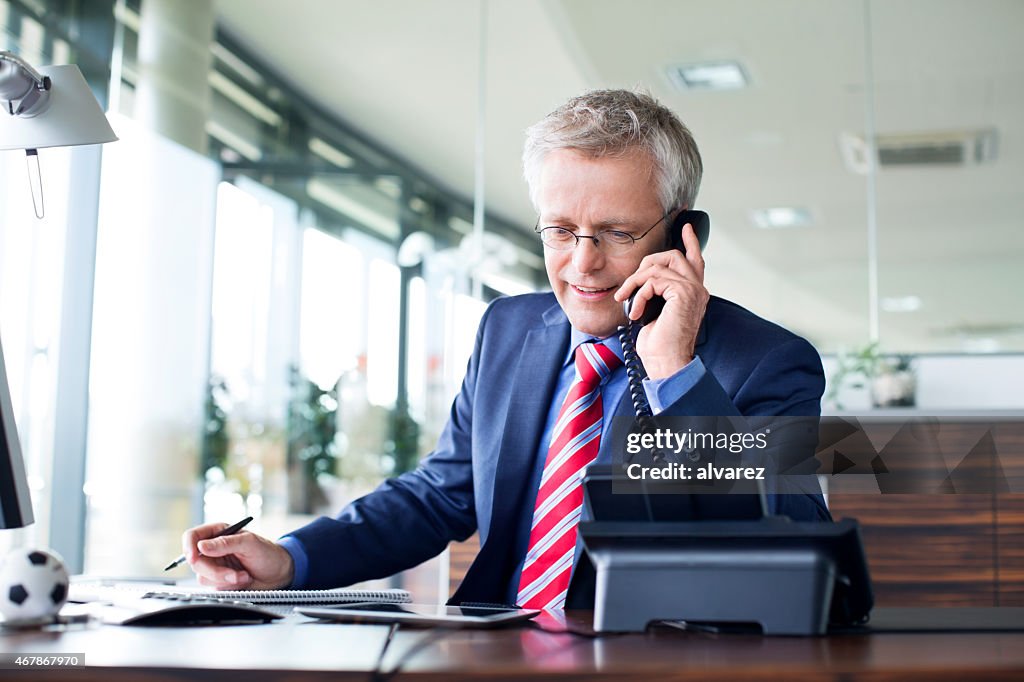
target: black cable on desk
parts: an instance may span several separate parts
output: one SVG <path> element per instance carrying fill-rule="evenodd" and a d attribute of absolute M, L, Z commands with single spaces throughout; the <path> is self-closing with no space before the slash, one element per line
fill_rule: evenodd
<path fill-rule="evenodd" d="M 390 645 L 399 627 L 399 623 L 391 623 L 388 634 L 382 647 L 375 664 L 371 679 L 375 682 L 380 679 L 384 659 Z"/>
<path fill-rule="evenodd" d="M 402 666 L 406 664 L 420 651 L 427 646 L 454 632 L 458 632 L 460 628 L 448 628 L 438 627 L 430 630 L 413 646 L 409 648 L 389 671 L 383 670 L 384 659 L 389 646 L 399 626 L 398 622 L 391 625 L 390 631 L 378 658 L 377 663 L 371 677 L 371 682 L 386 682 L 395 676 L 401 670 Z"/>

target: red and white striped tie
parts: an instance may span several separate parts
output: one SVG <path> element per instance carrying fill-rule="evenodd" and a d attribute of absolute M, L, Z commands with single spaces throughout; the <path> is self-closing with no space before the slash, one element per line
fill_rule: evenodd
<path fill-rule="evenodd" d="M 567 394 L 554 427 L 535 505 L 528 548 L 519 586 L 517 604 L 525 608 L 563 609 L 569 583 L 583 501 L 582 476 L 586 468 L 596 459 L 600 446 L 603 412 L 600 388 L 604 381 L 621 362 L 614 352 L 601 344 L 583 343 L 577 349 L 575 355 L 576 377 Z"/>

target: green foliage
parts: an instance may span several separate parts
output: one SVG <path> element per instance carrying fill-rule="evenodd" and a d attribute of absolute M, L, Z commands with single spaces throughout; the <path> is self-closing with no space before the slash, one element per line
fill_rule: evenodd
<path fill-rule="evenodd" d="M 289 406 L 287 455 L 288 467 L 291 474 L 301 473 L 308 481 L 314 482 L 323 474 L 334 475 L 337 469 L 338 451 L 336 436 L 338 429 L 339 395 L 340 377 L 332 387 L 326 390 L 302 375 L 297 367 L 292 367 L 290 381 L 292 396 Z"/>
<path fill-rule="evenodd" d="M 397 475 L 415 468 L 419 460 L 419 445 L 420 429 L 419 425 L 411 416 L 406 407 L 397 407 L 389 414 L 389 422 L 390 438 L 385 445 L 387 453 L 393 458 L 394 464 L 393 474 Z"/>
<path fill-rule="evenodd" d="M 204 426 L 201 456 L 201 475 L 215 467 L 225 471 L 230 447 L 230 436 L 228 430 L 228 413 L 226 407 L 230 400 L 230 393 L 226 383 L 223 378 L 213 374 L 208 382 L 206 398 L 204 405 Z"/>

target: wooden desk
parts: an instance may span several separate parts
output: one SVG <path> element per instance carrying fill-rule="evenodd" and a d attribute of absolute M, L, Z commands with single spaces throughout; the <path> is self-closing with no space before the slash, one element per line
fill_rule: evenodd
<path fill-rule="evenodd" d="M 926 679 L 1017 680 L 1024 678 L 1024 633 L 894 634 L 846 635 L 815 638 L 767 638 L 758 636 L 695 634 L 660 627 L 640 635 L 608 636 L 596 639 L 544 632 L 530 628 L 493 631 L 459 631 L 399 630 L 390 646 L 381 668 L 388 672 L 401 663 L 396 679 L 436 680 L 485 679 L 550 679 L 567 680 L 633 678 L 647 680 L 890 680 Z M 97 626 L 71 627 L 63 631 L 0 634 L 0 653 L 85 653 L 86 669 L 1 671 L 0 679 L 69 682 L 119 682 L 127 680 L 223 680 L 243 682 L 369 679 L 387 635 L 387 626 L 325 624 L 294 615 L 279 623 L 262 625 L 180 628 Z"/>

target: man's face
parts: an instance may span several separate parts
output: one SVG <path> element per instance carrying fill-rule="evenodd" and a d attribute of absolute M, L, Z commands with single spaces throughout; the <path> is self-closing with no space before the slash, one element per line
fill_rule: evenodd
<path fill-rule="evenodd" d="M 622 157 L 591 158 L 570 150 L 557 150 L 547 153 L 539 179 L 538 205 L 540 212 L 540 227 L 554 226 L 565 227 L 581 235 L 594 235 L 605 229 L 621 230 L 639 236 L 662 217 L 662 208 L 656 194 L 653 164 L 648 155 L 639 152 Z M 605 243 L 597 247 L 592 240 L 582 238 L 574 250 L 558 251 L 545 246 L 544 251 L 547 275 L 557 300 L 575 329 L 598 338 L 607 337 L 626 321 L 621 304 L 613 299 L 614 294 L 628 276 L 634 273 L 645 256 L 666 249 L 665 228 L 658 225 L 622 255 L 610 255 L 604 252 Z"/>

